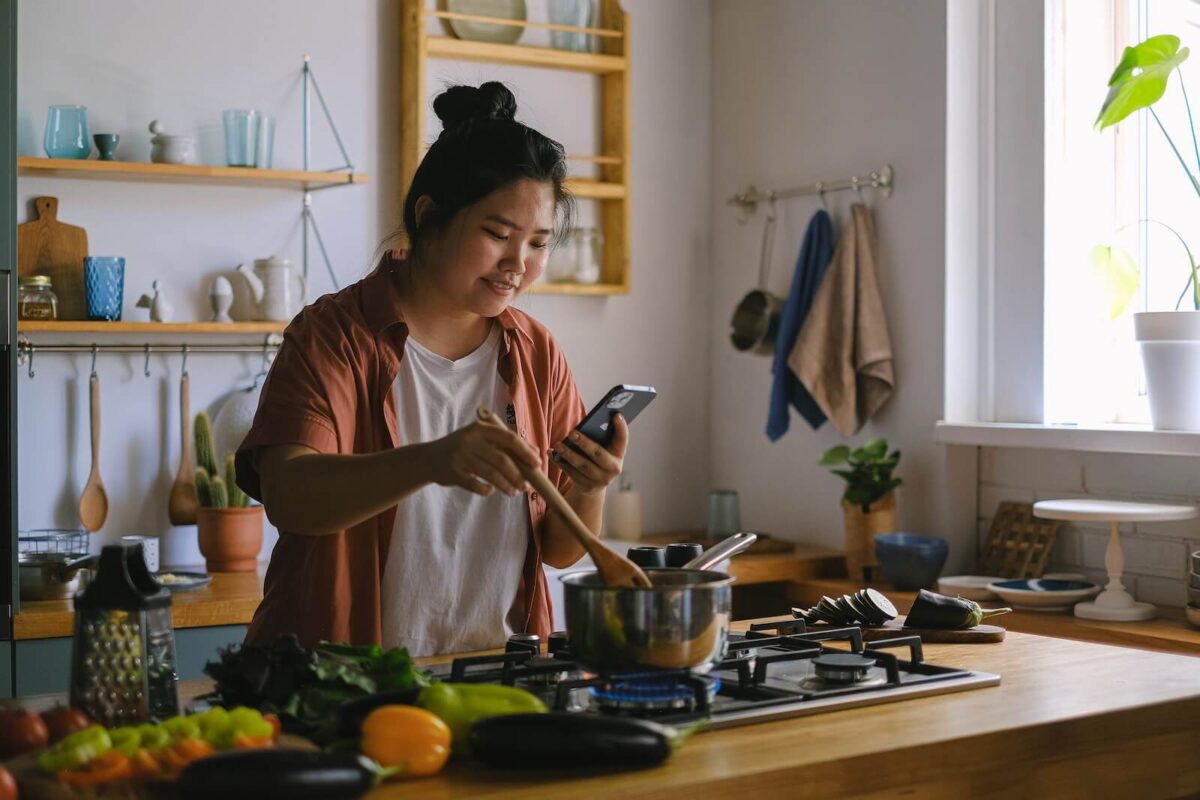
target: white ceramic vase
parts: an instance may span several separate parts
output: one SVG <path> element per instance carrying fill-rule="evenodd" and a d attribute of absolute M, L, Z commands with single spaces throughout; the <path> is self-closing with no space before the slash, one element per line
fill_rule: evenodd
<path fill-rule="evenodd" d="M 1147 382 L 1153 428 L 1160 430 L 1200 431 L 1200 311 L 1174 311 L 1170 312 L 1143 312 L 1134 315 L 1135 337 L 1140 349 Z"/>

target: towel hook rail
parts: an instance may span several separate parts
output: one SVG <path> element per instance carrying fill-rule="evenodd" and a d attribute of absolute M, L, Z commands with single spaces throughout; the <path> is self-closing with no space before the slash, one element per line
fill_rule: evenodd
<path fill-rule="evenodd" d="M 891 196 L 895 185 L 895 173 L 892 165 L 886 163 L 883 167 L 864 176 L 856 175 L 842 180 L 817 182 L 780 190 L 760 190 L 753 186 L 728 198 L 726 203 L 738 208 L 738 221 L 743 224 L 748 220 L 748 216 L 756 211 L 758 204 L 774 199 L 784 199 L 815 194 L 823 197 L 828 193 L 847 190 L 855 190 L 861 196 L 863 187 L 873 188 L 886 198 Z"/>

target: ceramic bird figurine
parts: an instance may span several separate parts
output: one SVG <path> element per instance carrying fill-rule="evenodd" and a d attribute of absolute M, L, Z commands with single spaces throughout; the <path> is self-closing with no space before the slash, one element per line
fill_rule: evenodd
<path fill-rule="evenodd" d="M 150 309 L 150 319 L 155 322 L 169 322 L 173 318 L 174 308 L 166 298 L 164 293 L 160 290 L 159 281 L 155 280 L 152 284 L 153 296 L 144 294 L 138 299 L 136 307 Z"/>

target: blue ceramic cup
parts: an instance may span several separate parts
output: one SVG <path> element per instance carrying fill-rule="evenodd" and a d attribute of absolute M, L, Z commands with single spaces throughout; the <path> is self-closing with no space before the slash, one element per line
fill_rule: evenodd
<path fill-rule="evenodd" d="M 920 536 L 909 533 L 889 533 L 875 535 L 875 553 L 886 578 L 897 590 L 912 590 L 931 587 L 938 578 L 948 556 L 949 545 L 946 539 Z"/>
<path fill-rule="evenodd" d="M 84 279 L 87 316 L 89 320 L 118 321 L 122 319 L 124 273 L 125 259 L 121 257 L 90 256 L 84 258 Z"/>

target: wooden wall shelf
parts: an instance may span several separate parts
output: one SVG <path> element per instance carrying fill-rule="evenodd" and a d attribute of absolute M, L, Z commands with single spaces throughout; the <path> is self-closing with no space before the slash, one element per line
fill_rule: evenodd
<path fill-rule="evenodd" d="M 368 175 L 360 173 L 244 168 L 221 166 L 162 164 L 158 163 L 17 157 L 18 174 L 33 176 L 44 176 L 136 181 L 209 183 L 311 190 L 326 187 L 367 183 Z"/>
<path fill-rule="evenodd" d="M 173 322 L 169 323 L 137 322 L 71 321 L 67 320 L 45 321 L 18 321 L 17 329 L 19 333 L 121 333 L 154 334 L 188 333 L 193 334 L 282 334 L 287 323 L 273 322 L 236 322 L 230 323 L 208 322 Z"/>
<path fill-rule="evenodd" d="M 610 296 L 630 292 L 630 77 L 630 23 L 618 0 L 598 0 L 598 18 L 595 28 L 564 26 L 529 20 L 514 20 L 452 13 L 431 8 L 430 0 L 403 0 L 401 24 L 401 185 L 408 186 L 424 153 L 429 98 L 425 95 L 427 60 L 433 58 L 492 63 L 593 74 L 598 77 L 599 155 L 571 154 L 568 159 L 597 167 L 596 178 L 569 178 L 566 189 L 582 200 L 599 201 L 598 216 L 603 237 L 600 283 L 593 285 L 565 284 L 539 284 L 529 288 L 531 293 L 573 296 Z M 427 34 L 430 18 L 459 19 L 522 27 L 570 31 L 594 37 L 601 52 L 578 52 L 554 48 L 491 43 Z M 558 139 L 552 129 L 544 133 Z"/>
<path fill-rule="evenodd" d="M 492 43 L 437 36 L 428 36 L 427 40 L 427 54 L 431 57 L 541 68 L 548 68 L 604 75 L 624 72 L 629 68 L 626 57 L 599 53 L 584 53 L 551 48 Z"/>

